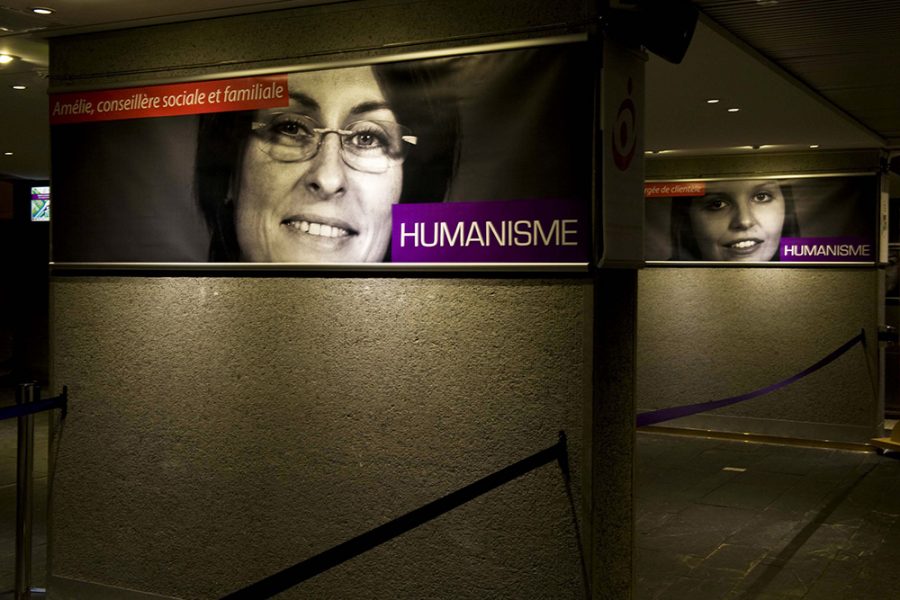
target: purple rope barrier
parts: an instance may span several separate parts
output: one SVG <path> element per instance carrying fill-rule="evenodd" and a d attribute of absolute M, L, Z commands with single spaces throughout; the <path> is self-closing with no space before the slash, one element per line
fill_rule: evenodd
<path fill-rule="evenodd" d="M 718 400 L 711 401 L 683 406 L 673 407 L 648 412 L 637 415 L 636 426 L 641 427 L 692 415 L 727 406 L 764 395 L 784 387 L 805 377 L 831 363 L 858 343 L 865 344 L 865 330 L 861 330 L 859 334 L 826 356 L 809 367 L 790 377 L 779 382 L 751 392 Z"/>

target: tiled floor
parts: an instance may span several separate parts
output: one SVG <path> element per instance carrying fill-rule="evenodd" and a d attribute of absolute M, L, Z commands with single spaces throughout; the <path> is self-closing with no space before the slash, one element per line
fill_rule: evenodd
<path fill-rule="evenodd" d="M 636 600 L 833 600 L 900 599 L 900 461 L 897 457 L 865 453 L 642 433 L 638 435 L 636 458 Z"/>
<path fill-rule="evenodd" d="M 900 459 L 874 454 L 639 433 L 636 452 L 636 600 L 900 600 Z M 0 421 L 0 599 L 11 598 L 14 584 L 16 433 L 16 420 Z M 36 416 L 35 527 L 32 586 L 42 588 L 45 582 L 47 450 L 46 415 Z M 0 387 L 0 407 L 13 403 L 13 391 Z"/>

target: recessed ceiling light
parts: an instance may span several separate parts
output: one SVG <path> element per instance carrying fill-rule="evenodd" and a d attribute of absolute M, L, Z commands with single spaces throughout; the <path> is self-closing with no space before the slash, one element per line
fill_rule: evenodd
<path fill-rule="evenodd" d="M 735 113 L 740 111 L 740 109 L 736 107 L 732 107 L 727 109 L 727 111 L 731 113 Z"/>
<path fill-rule="evenodd" d="M 8 54 L 4 53 L 0 53 L 0 64 L 7 64 L 13 62 L 16 58 L 15 56 Z"/>
<path fill-rule="evenodd" d="M 808 146 L 810 147 L 808 148 L 812 149 L 816 149 L 820 147 L 819 144 L 812 144 Z"/>
<path fill-rule="evenodd" d="M 706 102 L 709 104 L 715 104 L 720 102 L 720 100 L 716 98 L 711 98 L 706 100 Z"/>
<path fill-rule="evenodd" d="M 4 156 L 12 156 L 15 154 L 12 152 L 4 152 Z"/>
<path fill-rule="evenodd" d="M 24 90 L 28 88 L 24 85 L 16 84 L 18 85 L 11 85 L 12 89 L 19 90 Z"/>
<path fill-rule="evenodd" d="M 30 10 L 34 13 L 40 15 L 49 15 L 55 12 L 53 9 L 45 7 L 32 7 Z"/>

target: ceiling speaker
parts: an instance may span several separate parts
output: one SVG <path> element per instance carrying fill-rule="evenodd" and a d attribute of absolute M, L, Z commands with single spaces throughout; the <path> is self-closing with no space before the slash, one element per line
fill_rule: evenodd
<path fill-rule="evenodd" d="M 651 52 L 670 62 L 677 64 L 683 60 L 692 39 L 699 13 L 697 7 L 687 0 L 610 0 L 604 18 L 607 33 L 615 38 L 634 45 L 641 45 Z"/>

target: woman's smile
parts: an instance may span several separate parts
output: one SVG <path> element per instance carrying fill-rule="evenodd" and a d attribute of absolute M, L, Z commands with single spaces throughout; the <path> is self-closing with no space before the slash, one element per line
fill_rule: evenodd
<path fill-rule="evenodd" d="M 754 239 L 749 240 L 743 240 L 731 243 L 726 245 L 732 249 L 741 250 L 749 250 L 757 246 L 762 243 L 762 240 Z"/>
<path fill-rule="evenodd" d="M 315 238 L 322 238 L 322 241 L 331 240 L 357 235 L 356 231 L 352 226 L 341 220 L 299 214 L 288 217 L 281 221 L 281 225 L 285 228 L 289 235 L 303 235 Z"/>
<path fill-rule="evenodd" d="M 292 230 L 317 237 L 334 238 L 345 237 L 352 234 L 347 229 L 316 222 L 312 222 L 305 220 L 299 220 L 292 219 L 281 222 Z"/>
<path fill-rule="evenodd" d="M 759 238 L 745 238 L 728 242 L 723 242 L 723 246 L 730 252 L 736 255 L 740 255 L 744 256 L 752 254 L 762 247 L 764 240 Z"/>

